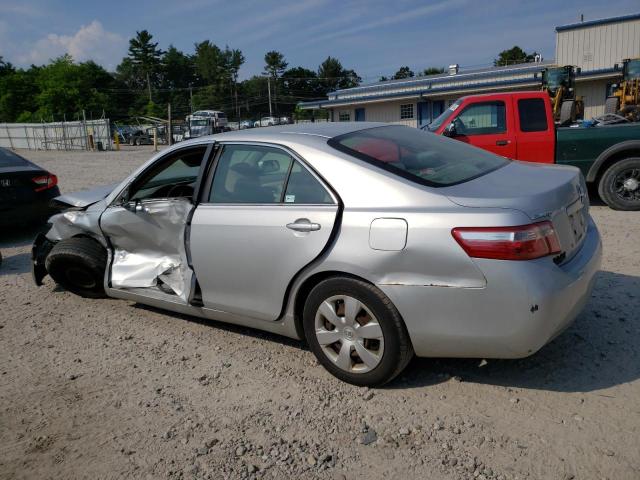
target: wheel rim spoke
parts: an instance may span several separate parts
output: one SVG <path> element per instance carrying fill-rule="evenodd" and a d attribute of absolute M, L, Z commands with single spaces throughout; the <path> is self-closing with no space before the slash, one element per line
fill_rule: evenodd
<path fill-rule="evenodd" d="M 375 322 L 370 322 L 356 329 L 356 334 L 357 332 L 358 337 L 365 339 L 379 339 L 383 337 L 382 331 L 380 325 Z"/>
<path fill-rule="evenodd" d="M 362 304 L 356 299 L 352 297 L 345 297 L 344 300 L 345 307 L 345 311 L 344 315 L 346 323 L 349 325 L 354 325 L 356 321 L 356 318 L 362 309 Z"/>
<path fill-rule="evenodd" d="M 336 313 L 333 304 L 328 301 L 324 301 L 320 306 L 319 311 L 322 316 L 328 321 L 332 324 L 337 327 L 342 323 Z"/>
<path fill-rule="evenodd" d="M 375 367 L 379 362 L 379 357 L 375 354 L 367 349 L 364 345 L 359 342 L 355 342 L 355 348 L 356 352 L 365 365 L 371 369 Z"/>
<path fill-rule="evenodd" d="M 342 342 L 340 350 L 337 356 L 336 361 L 337 366 L 347 371 L 351 370 L 351 344 L 348 342 Z"/>
<path fill-rule="evenodd" d="M 382 359 L 384 351 L 384 335 L 378 320 L 366 304 L 351 296 L 342 294 L 338 294 L 327 298 L 319 304 L 315 317 L 315 338 L 323 353 L 335 366 L 342 370 L 352 373 L 366 373 L 376 368 Z"/>
<path fill-rule="evenodd" d="M 316 332 L 316 337 L 319 343 L 323 346 L 332 344 L 342 339 L 341 333 L 337 330 L 330 331 L 323 329 L 317 329 Z"/>

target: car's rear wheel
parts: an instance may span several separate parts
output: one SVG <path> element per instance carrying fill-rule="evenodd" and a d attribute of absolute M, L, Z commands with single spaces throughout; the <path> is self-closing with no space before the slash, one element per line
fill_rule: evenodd
<path fill-rule="evenodd" d="M 78 237 L 63 240 L 55 244 L 45 261 L 45 266 L 48 273 L 55 281 L 67 290 L 84 297 L 93 298 L 102 298 L 106 296 L 103 283 L 107 260 L 107 253 L 104 247 L 94 240 L 86 237 Z"/>
<path fill-rule="evenodd" d="M 612 208 L 618 210 L 640 210 L 640 157 L 634 157 L 618 161 L 612 165 L 605 171 L 600 180 L 598 187 L 598 192 L 603 201 Z"/>
<path fill-rule="evenodd" d="M 321 282 L 311 291 L 305 303 L 303 318 L 305 335 L 311 349 L 320 363 L 331 373 L 338 378 L 349 383 L 362 386 L 380 386 L 395 378 L 406 366 L 413 356 L 413 351 L 407 331 L 399 313 L 388 297 L 376 287 L 363 281 L 345 277 L 332 277 Z"/>

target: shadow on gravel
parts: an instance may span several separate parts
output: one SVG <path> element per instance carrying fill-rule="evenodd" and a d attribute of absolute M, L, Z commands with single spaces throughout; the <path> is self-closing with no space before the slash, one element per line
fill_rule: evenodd
<path fill-rule="evenodd" d="M 0 231 L 0 249 L 21 247 L 25 246 L 29 246 L 32 244 L 35 237 L 38 233 L 47 229 L 46 224 L 41 224 L 43 225 L 19 227 L 3 227 Z"/>
<path fill-rule="evenodd" d="M 530 389 L 564 392 L 586 392 L 602 389 L 637 380 L 640 376 L 640 299 L 640 277 L 604 271 L 599 273 L 591 300 L 572 326 L 552 342 L 530 357 L 516 360 L 488 360 L 483 367 L 480 359 L 414 359 L 403 375 L 390 384 L 388 388 L 410 388 L 423 387 L 443 382 L 452 377 L 460 377 L 462 381 Z"/>
<path fill-rule="evenodd" d="M 277 343 L 297 348 L 301 350 L 309 350 L 305 342 L 304 342 L 268 332 L 246 327 L 209 319 L 172 312 L 151 306 L 135 303 L 132 307 L 160 314 L 166 315 L 198 324 L 207 326 L 218 329 L 227 331 L 254 338 Z"/>
<path fill-rule="evenodd" d="M 16 275 L 30 272 L 31 268 L 31 259 L 30 254 L 22 253 L 9 256 L 3 254 L 2 262 L 0 265 L 0 276 Z"/>

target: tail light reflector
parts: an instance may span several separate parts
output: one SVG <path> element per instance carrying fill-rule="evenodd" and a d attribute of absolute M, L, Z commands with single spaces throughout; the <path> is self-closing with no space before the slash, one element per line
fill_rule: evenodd
<path fill-rule="evenodd" d="M 58 181 L 57 176 L 53 174 L 49 174 L 45 175 L 39 176 L 32 178 L 32 180 L 36 185 L 35 191 L 38 192 L 51 188 L 57 185 Z"/>
<path fill-rule="evenodd" d="M 551 222 L 546 221 L 529 225 L 509 227 L 457 227 L 452 230 L 452 234 L 455 239 L 470 257 L 506 260 L 529 260 L 560 253 L 561 249 L 558 238 Z"/>

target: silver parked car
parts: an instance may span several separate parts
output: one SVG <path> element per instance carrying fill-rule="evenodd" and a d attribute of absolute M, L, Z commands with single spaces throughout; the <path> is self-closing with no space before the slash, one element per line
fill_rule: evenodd
<path fill-rule="evenodd" d="M 587 302 L 601 257 L 600 236 L 589 214 L 584 180 L 577 168 L 517 163 L 453 140 L 403 126 L 360 122 L 312 124 L 230 132 L 184 142 L 161 152 L 118 185 L 57 198 L 69 208 L 52 218 L 49 233 L 36 239 L 33 249 L 34 278 L 39 285 L 47 273 L 66 289 L 89 298 L 105 296 L 132 300 L 173 311 L 261 329 L 306 341 L 320 362 L 338 378 L 359 385 L 380 385 L 394 378 L 414 356 L 516 358 L 533 354 L 567 327 Z"/>

